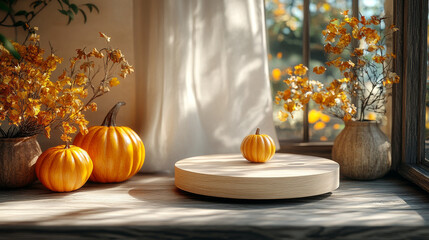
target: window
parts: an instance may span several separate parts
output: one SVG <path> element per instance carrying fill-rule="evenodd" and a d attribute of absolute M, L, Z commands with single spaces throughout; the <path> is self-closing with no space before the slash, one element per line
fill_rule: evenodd
<path fill-rule="evenodd" d="M 352 9 L 356 16 L 358 12 L 366 16 L 382 15 L 384 10 L 384 1 L 356 0 L 265 0 L 266 6 L 266 20 L 269 49 L 269 64 L 270 76 L 274 98 L 277 91 L 284 88 L 283 80 L 284 69 L 302 63 L 311 69 L 326 62 L 329 58 L 324 51 L 324 44 L 321 33 L 332 18 L 339 17 L 341 12 L 347 9 Z M 325 152 L 321 154 L 330 157 L 330 147 L 332 142 L 344 127 L 343 121 L 320 111 L 317 105 L 310 102 L 305 111 L 294 115 L 294 119 L 290 118 L 284 123 L 277 119 L 277 113 L 282 106 L 273 104 L 273 116 L 279 139 L 282 144 L 281 149 L 294 152 L 299 147 L 312 146 L 311 152 Z M 324 79 L 334 78 L 340 74 L 329 68 L 326 75 L 320 76 L 311 75 L 311 77 L 323 82 Z M 368 117 L 373 117 L 370 112 Z M 320 142 L 327 142 L 325 145 Z M 313 148 L 316 144 L 317 149 Z"/>
<path fill-rule="evenodd" d="M 396 24 L 401 30 L 398 34 L 395 45 L 397 56 L 396 71 L 403 81 L 393 88 L 392 153 L 392 159 L 395 167 L 401 175 L 417 184 L 427 191 L 429 191 L 429 173 L 427 161 L 425 157 L 426 135 L 425 117 L 426 111 L 427 66 L 428 12 L 428 0 L 416 1 L 409 1 L 395 0 L 395 20 Z M 426 48 L 426 52 L 421 50 Z"/>
<path fill-rule="evenodd" d="M 393 168 L 406 178 L 429 191 L 429 71 L 428 44 L 429 40 L 428 29 L 428 0 L 416 1 L 386 0 L 382 2 L 365 0 L 347 0 L 341 1 L 319 0 L 266 0 L 267 31 L 270 52 L 269 59 L 271 78 L 274 93 L 282 87 L 280 79 L 281 69 L 301 63 L 305 64 L 311 68 L 319 63 L 324 62 L 326 57 L 319 49 L 322 44 L 319 31 L 326 25 L 324 18 L 338 14 L 339 9 L 358 9 L 361 14 L 368 16 L 382 13 L 384 5 L 389 6 L 393 5 L 393 21 L 400 29 L 394 38 L 393 47 L 397 57 L 395 65 L 395 71 L 401 78 L 401 82 L 393 87 L 391 124 L 392 128 L 391 135 Z M 332 141 L 342 127 L 342 123 L 333 122 L 332 118 L 323 120 L 322 113 L 316 112 L 314 107 L 310 105 L 305 115 L 297 116 L 293 119 L 284 123 L 280 122 L 274 117 L 283 149 L 290 152 L 304 153 L 308 154 L 306 146 L 311 145 L 311 151 L 315 151 L 319 155 L 330 156 L 329 144 L 313 146 L 316 141 Z M 284 142 L 302 142 L 297 145 L 285 145 Z M 316 127 L 317 122 L 324 122 L 324 128 Z M 280 106 L 274 105 L 274 116 Z M 298 148 L 302 147 L 304 151 Z"/>

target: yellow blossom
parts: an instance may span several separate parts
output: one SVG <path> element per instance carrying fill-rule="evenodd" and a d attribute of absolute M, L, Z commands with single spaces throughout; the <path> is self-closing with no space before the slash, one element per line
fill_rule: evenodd
<path fill-rule="evenodd" d="M 71 58 L 69 70 L 64 70 L 56 80 L 51 79 L 51 74 L 63 60 L 53 54 L 45 55 L 45 51 L 38 44 L 28 43 L 24 46 L 13 41 L 12 44 L 21 56 L 19 62 L 9 52 L 0 47 L 0 121 L 6 121 L 18 128 L 17 132 L 23 136 L 44 132 L 46 136 L 50 137 L 51 127 L 56 126 L 62 126 L 61 140 L 66 141 L 71 141 L 71 135 L 77 132 L 77 125 L 81 133 L 86 133 L 88 122 L 82 112 L 86 110 L 97 111 L 97 106 L 93 99 L 100 96 L 109 91 L 108 84 L 112 86 L 118 84 L 118 76 L 125 77 L 133 72 L 134 68 L 128 63 L 119 49 L 113 49 L 106 47 L 99 50 L 94 48 L 87 54 L 84 49 L 76 49 L 76 56 Z M 99 82 L 93 80 L 95 76 L 99 76 L 98 71 L 93 71 L 96 64 L 103 64 L 104 76 L 109 76 Z M 83 102 L 88 95 L 89 89 L 94 95 L 88 100 L 91 102 Z M 30 40 L 39 41 L 38 36 L 32 35 Z"/>
<path fill-rule="evenodd" d="M 119 79 L 115 77 L 113 78 L 109 81 L 110 88 L 111 87 L 112 87 L 116 86 L 120 84 L 120 81 L 117 80 Z"/>
<path fill-rule="evenodd" d="M 104 34 L 105 33 L 99 32 L 100 37 L 104 38 L 107 42 L 111 42 L 110 41 L 111 38 Z"/>
<path fill-rule="evenodd" d="M 90 107 L 91 111 L 97 111 L 97 104 L 95 102 L 91 102 L 93 103 L 89 104 L 89 109 Z"/>
<path fill-rule="evenodd" d="M 372 60 L 373 60 L 377 63 L 383 63 L 386 59 L 386 57 L 377 55 L 376 55 L 374 56 L 373 56 Z"/>
<path fill-rule="evenodd" d="M 277 115 L 279 120 L 282 121 L 286 121 L 289 115 L 286 113 L 282 111 L 279 111 Z"/>
<path fill-rule="evenodd" d="M 341 15 L 347 16 L 349 11 L 350 10 L 346 10 L 342 12 L 341 11 Z"/>
<path fill-rule="evenodd" d="M 71 142 L 72 138 L 68 135 L 64 133 L 61 135 L 61 140 L 65 142 Z"/>
<path fill-rule="evenodd" d="M 363 56 L 363 49 L 359 48 L 355 48 L 353 51 L 353 55 L 351 56 L 355 56 L 359 57 Z"/>
<path fill-rule="evenodd" d="M 74 80 L 75 84 L 77 84 L 79 86 L 85 85 L 87 83 L 88 79 L 88 77 L 83 73 L 79 73 L 77 74 L 76 74 L 75 78 L 75 82 Z"/>
<path fill-rule="evenodd" d="M 313 68 L 313 72 L 317 74 L 323 74 L 326 70 L 326 68 L 322 66 L 318 66 Z"/>
<path fill-rule="evenodd" d="M 49 138 L 51 137 L 50 132 L 51 131 L 51 127 L 49 126 L 47 126 L 44 128 L 46 137 Z"/>
<path fill-rule="evenodd" d="M 294 69 L 294 74 L 297 75 L 304 76 L 307 72 L 308 68 L 302 64 L 300 64 L 294 67 L 295 71 Z"/>
<path fill-rule="evenodd" d="M 40 36 L 35 33 L 34 33 L 30 35 L 29 40 L 30 41 L 35 42 L 39 42 L 40 40 Z"/>
<path fill-rule="evenodd" d="M 110 51 L 109 57 L 114 63 L 118 63 L 122 61 L 123 56 L 120 50 L 118 49 L 116 49 L 111 52 Z"/>

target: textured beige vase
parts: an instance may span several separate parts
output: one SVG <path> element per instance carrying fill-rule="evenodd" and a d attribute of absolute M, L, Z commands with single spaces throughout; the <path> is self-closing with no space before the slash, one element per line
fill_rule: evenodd
<path fill-rule="evenodd" d="M 0 138 L 0 189 L 22 187 L 30 184 L 35 181 L 36 177 L 35 172 L 35 164 L 39 156 L 42 152 L 35 135 L 30 137 L 16 138 Z"/>
<path fill-rule="evenodd" d="M 390 143 L 387 137 L 380 129 L 375 121 L 350 121 L 345 123 L 345 127 L 340 134 L 336 137 L 332 151 L 332 159 L 340 164 L 340 171 L 343 176 L 353 179 L 362 180 L 370 180 L 383 177 L 391 169 L 391 156 Z"/>

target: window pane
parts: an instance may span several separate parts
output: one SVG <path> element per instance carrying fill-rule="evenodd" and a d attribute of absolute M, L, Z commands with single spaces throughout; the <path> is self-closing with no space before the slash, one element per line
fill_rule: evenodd
<path fill-rule="evenodd" d="M 385 14 L 384 10 L 385 0 L 376 1 L 370 0 L 363 0 L 359 2 L 359 13 L 368 18 L 371 16 L 384 16 Z M 385 119 L 384 114 L 366 111 L 364 114 L 366 120 L 367 119 L 380 121 L 381 125 L 385 125 L 387 120 Z M 377 75 L 382 73 L 383 70 L 381 64 L 378 68 Z M 379 25 L 379 29 L 385 29 L 385 22 L 383 22 Z M 384 37 L 383 33 L 385 32 L 381 31 L 381 35 L 382 39 Z M 392 48 L 385 45 L 386 50 L 387 49 L 391 49 Z"/>
<path fill-rule="evenodd" d="M 282 76 L 284 69 L 298 64 L 303 62 L 302 53 L 302 33 L 303 13 L 302 8 L 303 4 L 303 0 L 265 0 L 266 10 L 266 21 L 269 50 L 269 66 L 273 100 L 278 90 L 284 90 L 285 86 L 283 80 L 285 75 Z M 289 117 L 287 121 L 283 122 L 279 121 L 277 117 L 277 113 L 283 106 L 274 104 L 273 107 L 273 116 L 279 140 L 283 140 L 302 141 L 303 135 L 303 117 L 302 112 L 296 112 L 293 119 Z"/>
<path fill-rule="evenodd" d="M 385 0 L 380 0 L 376 1 L 372 0 L 363 0 L 359 1 L 359 12 L 363 15 L 367 17 L 374 15 L 378 16 L 383 15 L 384 15 L 384 8 Z"/>
<path fill-rule="evenodd" d="M 309 68 L 310 74 L 310 78 L 317 80 L 325 84 L 340 76 L 340 72 L 335 68 L 328 68 L 324 75 L 317 75 L 311 72 L 315 66 L 325 65 L 325 62 L 329 61 L 329 56 L 324 53 L 324 43 L 322 33 L 332 18 L 340 18 L 340 13 L 347 9 L 351 9 L 352 4 L 352 0 L 326 0 L 322 1 L 318 0 L 310 0 L 310 64 Z M 309 127 L 310 141 L 334 141 L 335 138 L 344 127 L 344 124 L 342 120 L 335 117 L 326 112 L 322 112 L 317 104 L 310 102 L 309 107 Z"/>

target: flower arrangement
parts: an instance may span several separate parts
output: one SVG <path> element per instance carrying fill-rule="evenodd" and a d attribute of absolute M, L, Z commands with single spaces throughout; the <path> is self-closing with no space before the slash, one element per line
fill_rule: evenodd
<path fill-rule="evenodd" d="M 62 132 L 61 139 L 67 143 L 71 141 L 70 134 L 77 132 L 77 126 L 82 133 L 88 132 L 87 127 L 88 122 L 85 118 L 84 112 L 88 110 L 97 111 L 97 105 L 94 100 L 110 91 L 110 87 L 114 87 L 120 83 L 118 77 L 124 78 L 134 71 L 133 67 L 129 64 L 119 49 L 115 49 L 109 46 L 110 38 L 101 32 L 99 36 L 106 40 L 107 46 L 98 50 L 94 48 L 87 52 L 85 48 L 76 50 L 77 55 L 71 58 L 69 67 L 63 71 L 56 81 L 51 79 L 51 74 L 63 60 L 52 53 L 45 55 L 45 50 L 40 47 L 39 36 L 33 32 L 27 44 L 19 44 L 14 41 L 13 45 L 22 58 L 18 59 L 13 56 L 4 48 L 0 46 L 0 120 L 8 122 L 10 127 L 6 130 L 0 128 L 0 137 L 23 137 L 43 133 L 49 138 L 51 129 L 59 127 Z"/>
<path fill-rule="evenodd" d="M 397 57 L 392 53 L 387 53 L 384 40 L 398 30 L 394 25 L 389 26 L 383 38 L 381 32 L 381 23 L 386 19 L 374 16 L 367 20 L 364 16 L 357 18 L 348 16 L 348 11 L 344 11 L 341 19 L 332 19 L 322 33 L 325 43 L 324 50 L 333 59 L 325 63 L 329 67 L 334 67 L 339 70 L 341 77 L 333 80 L 326 86 L 318 81 L 309 79 L 307 75 L 308 68 L 302 64 L 286 70 L 289 77 L 284 81 L 287 85 L 286 90 L 277 92 L 275 100 L 277 104 L 283 103 L 284 111 L 279 111 L 278 116 L 280 120 L 285 121 L 289 115 L 293 116 L 293 112 L 302 109 L 311 99 L 323 109 L 327 109 L 334 115 L 341 118 L 345 121 L 352 120 L 364 121 L 365 111 L 385 113 L 384 105 L 389 92 L 387 91 L 394 83 L 398 83 L 400 79 L 398 75 L 391 71 L 393 60 Z M 317 74 L 323 74 L 327 68 L 323 66 L 317 66 L 312 71 Z"/>

